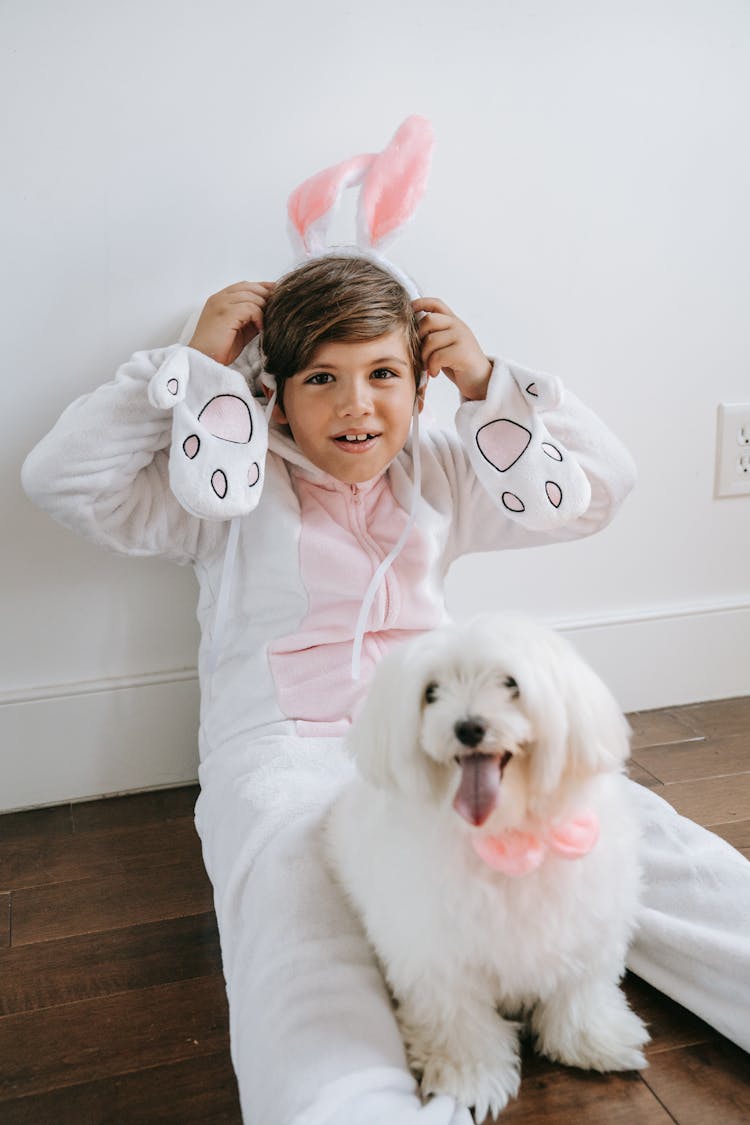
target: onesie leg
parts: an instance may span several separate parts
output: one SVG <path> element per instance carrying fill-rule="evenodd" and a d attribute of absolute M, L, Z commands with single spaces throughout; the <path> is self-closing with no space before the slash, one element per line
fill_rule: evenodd
<path fill-rule="evenodd" d="M 635 782 L 632 793 L 640 813 L 643 833 L 644 883 L 638 929 L 628 957 L 628 967 L 649 983 L 701 1017 L 745 1050 L 750 1052 L 750 862 L 719 837 L 676 813 L 668 803 Z"/>
<path fill-rule="evenodd" d="M 470 1113 L 445 1096 L 423 1106 L 408 1066 L 388 994 L 361 927 L 324 863 L 319 827 L 332 798 L 349 773 L 337 740 L 302 740 L 303 760 L 298 746 L 253 745 L 247 753 L 213 757 L 201 770 L 202 790 L 195 816 L 214 888 L 229 1002 L 232 1057 L 238 1079 L 243 1116 L 249 1125 L 435 1125 L 471 1125 Z"/>

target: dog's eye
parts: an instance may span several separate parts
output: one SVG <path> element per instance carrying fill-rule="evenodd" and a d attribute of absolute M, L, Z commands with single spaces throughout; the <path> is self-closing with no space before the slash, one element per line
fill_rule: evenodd
<path fill-rule="evenodd" d="M 424 693 L 424 701 L 428 704 L 435 702 L 438 696 L 438 684 L 435 682 L 430 682 L 427 686 Z"/>
<path fill-rule="evenodd" d="M 504 686 L 515 693 L 517 696 L 518 692 L 518 685 L 516 680 L 513 677 L 509 676 L 504 679 Z"/>

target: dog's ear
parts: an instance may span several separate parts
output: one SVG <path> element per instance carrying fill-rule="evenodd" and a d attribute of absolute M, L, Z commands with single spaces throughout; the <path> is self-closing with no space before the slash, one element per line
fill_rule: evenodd
<path fill-rule="evenodd" d="M 533 661 L 523 670 L 518 668 L 518 680 L 523 708 L 531 722 L 533 737 L 531 748 L 531 781 L 536 792 L 544 794 L 552 793 L 559 785 L 566 765 L 569 730 L 565 696 L 558 678 L 551 674 L 553 670 L 543 662 Z"/>
<path fill-rule="evenodd" d="M 379 788 L 396 790 L 414 796 L 432 797 L 439 792 L 444 771 L 421 750 L 419 741 L 423 692 L 424 666 L 421 643 L 417 641 L 389 653 L 379 664 L 364 702 L 347 737 L 347 745 L 355 757 L 359 771 L 373 785 Z"/>
<path fill-rule="evenodd" d="M 540 793 L 553 793 L 567 773 L 582 776 L 619 769 L 629 755 L 629 727 L 614 697 L 599 677 L 566 640 L 557 634 L 539 638 L 524 671 L 519 670 L 521 697 L 534 729 L 531 765 L 534 784 Z"/>
<path fill-rule="evenodd" d="M 630 751 L 630 728 L 613 694 L 594 671 L 577 653 L 572 652 L 573 659 L 568 663 L 569 685 L 566 700 L 569 752 L 574 771 L 584 774 L 619 770 L 628 758 Z"/>

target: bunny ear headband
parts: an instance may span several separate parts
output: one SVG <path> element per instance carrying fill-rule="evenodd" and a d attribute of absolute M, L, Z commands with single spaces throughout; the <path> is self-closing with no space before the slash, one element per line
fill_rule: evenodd
<path fill-rule="evenodd" d="M 356 241 L 358 250 L 380 262 L 401 281 L 413 299 L 418 295 L 414 284 L 380 253 L 383 246 L 390 242 L 412 217 L 425 191 L 434 142 L 433 128 L 426 118 L 417 115 L 406 118 L 382 153 L 355 156 L 318 173 L 298 186 L 288 200 L 289 232 L 291 240 L 300 257 L 312 258 L 328 253 L 328 232 L 343 191 L 351 187 L 359 187 Z"/>
<path fill-rule="evenodd" d="M 413 114 L 403 122 L 383 152 L 355 156 L 323 170 L 304 181 L 292 192 L 287 203 L 289 237 L 299 261 L 333 254 L 369 258 L 393 275 L 414 301 L 420 294 L 413 281 L 382 253 L 382 248 L 391 242 L 413 216 L 425 192 L 434 144 L 434 133 L 429 119 Z M 357 207 L 356 242 L 354 246 L 331 246 L 328 240 L 329 230 L 344 191 L 349 188 L 360 188 Z M 263 372 L 263 383 L 274 388 L 275 380 L 271 373 Z"/>

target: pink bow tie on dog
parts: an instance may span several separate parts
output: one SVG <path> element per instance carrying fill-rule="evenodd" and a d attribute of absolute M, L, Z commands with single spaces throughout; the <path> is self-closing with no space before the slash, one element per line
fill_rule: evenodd
<path fill-rule="evenodd" d="M 577 859 L 589 853 L 596 844 L 599 834 L 599 821 L 597 815 L 590 811 L 585 811 L 567 821 L 536 833 L 510 829 L 496 836 L 488 835 L 472 837 L 472 846 L 481 859 L 494 869 L 511 876 L 521 876 L 537 870 L 549 853 L 568 859 Z"/>

